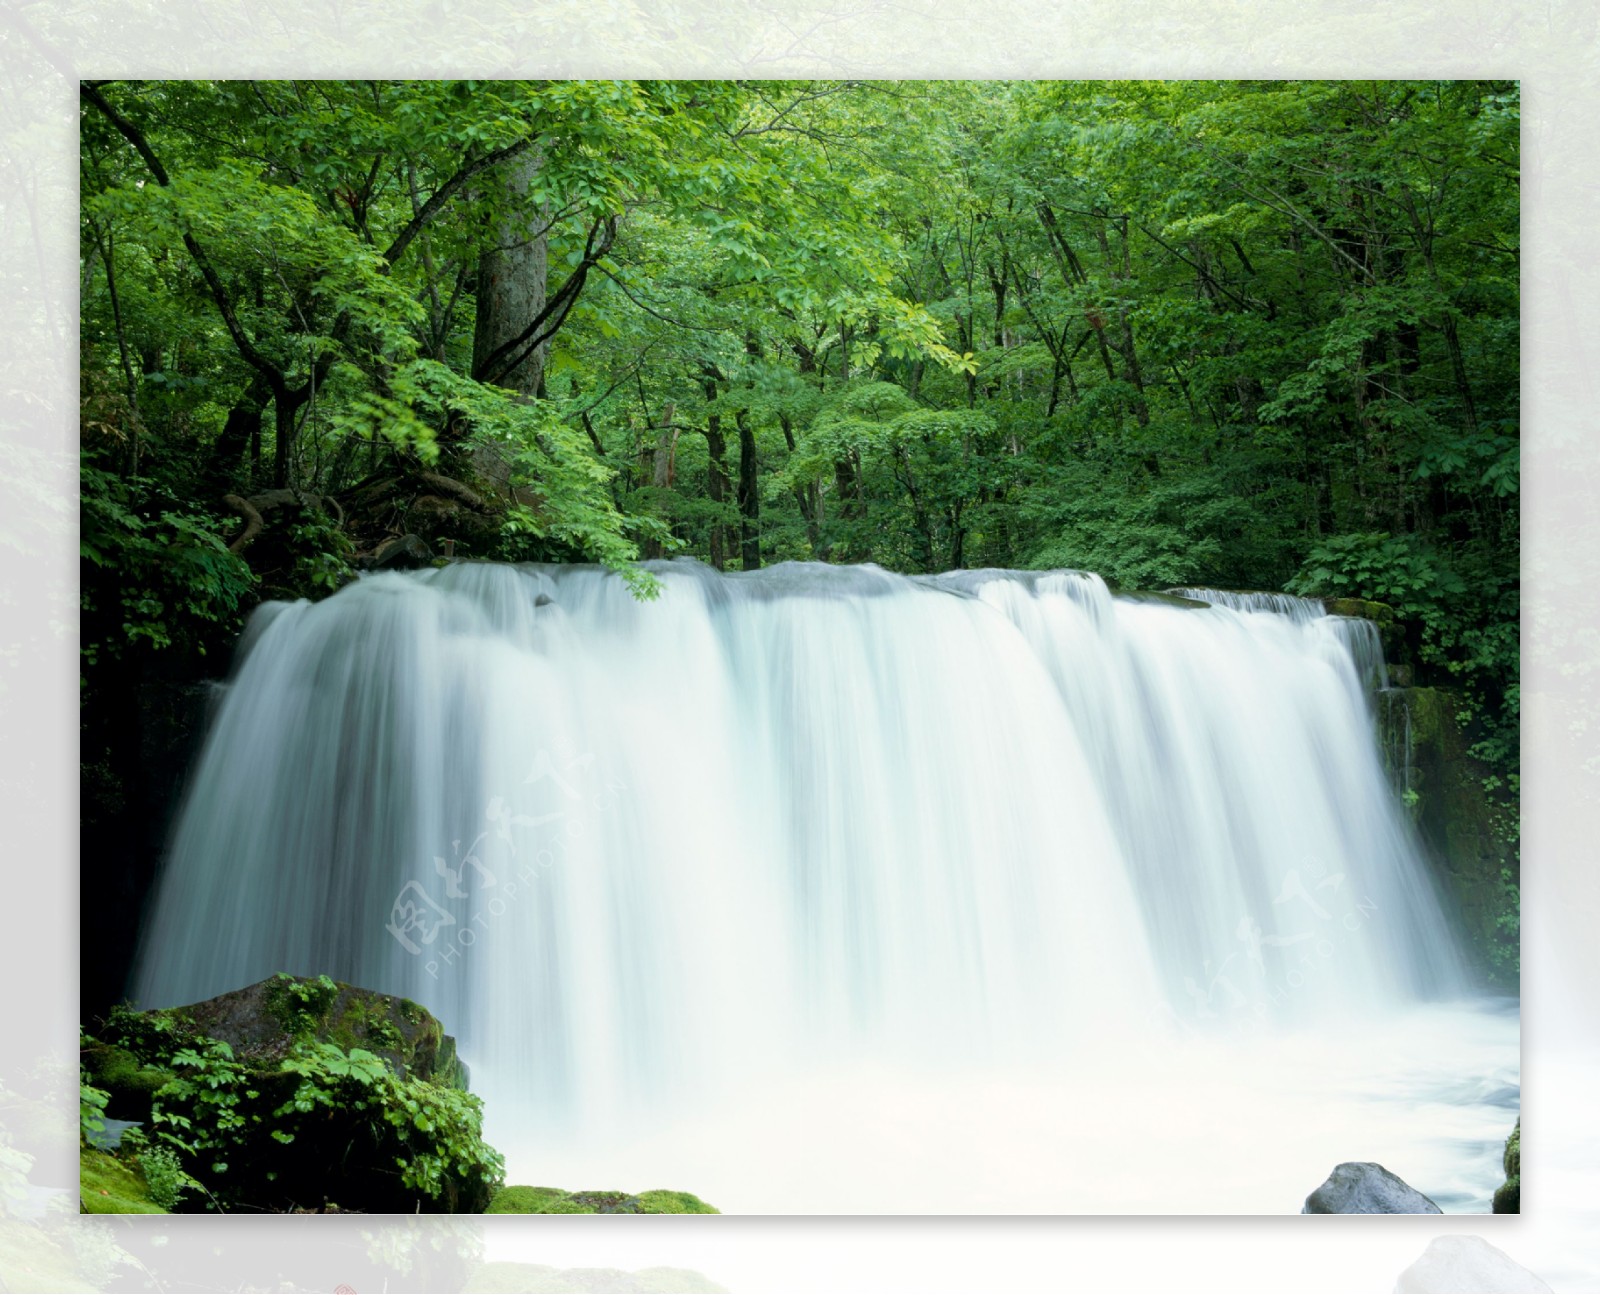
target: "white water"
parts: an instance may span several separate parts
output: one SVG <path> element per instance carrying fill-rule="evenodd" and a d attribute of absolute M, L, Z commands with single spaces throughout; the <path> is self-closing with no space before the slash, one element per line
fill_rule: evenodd
<path fill-rule="evenodd" d="M 1485 1208 L 1517 1083 L 1515 1014 L 1471 1004 L 1456 947 L 1378 760 L 1366 687 L 1382 659 L 1369 626 L 1290 607 L 1183 607 L 1113 598 L 1092 575 L 972 572 L 915 580 L 866 569 L 787 565 L 735 577 L 683 562 L 657 565 L 665 592 L 648 604 L 596 569 L 477 565 L 367 578 L 324 602 L 261 609 L 199 764 L 155 903 L 136 986 L 145 1004 L 190 1002 L 281 971 L 328 975 L 421 1000 L 457 1034 L 512 1181 L 693 1190 L 727 1210 L 1293 1210 L 1338 1159 L 1378 1159 L 1449 1208 Z"/>

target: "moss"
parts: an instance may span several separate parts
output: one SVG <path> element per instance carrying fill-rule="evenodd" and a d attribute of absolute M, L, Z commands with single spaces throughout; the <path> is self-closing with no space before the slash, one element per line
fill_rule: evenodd
<path fill-rule="evenodd" d="M 279 972 L 267 981 L 262 998 L 267 1011 L 275 1018 L 285 1033 L 295 1038 L 304 1038 L 316 1033 L 326 1036 L 325 1027 L 342 988 L 329 977 L 299 978 Z"/>
<path fill-rule="evenodd" d="M 1397 614 L 1393 608 L 1387 604 L 1373 600 L 1354 598 L 1328 598 L 1323 600 L 1326 611 L 1330 614 L 1369 620 L 1380 624 L 1397 619 Z"/>
<path fill-rule="evenodd" d="M 689 1193 L 664 1190 L 645 1191 L 636 1195 L 613 1191 L 587 1191 L 571 1192 L 545 1187 L 507 1186 L 498 1192 L 485 1212 L 491 1214 L 712 1214 L 720 1212 Z"/>
<path fill-rule="evenodd" d="M 1494 1193 L 1492 1209 L 1495 1214 L 1520 1214 L 1520 1117 L 1513 1131 L 1506 1141 L 1502 1159 L 1506 1180 Z"/>
<path fill-rule="evenodd" d="M 168 1213 L 151 1200 L 144 1180 L 134 1167 L 103 1151 L 86 1147 L 80 1151 L 80 1197 L 82 1212 L 94 1214 L 161 1214 Z"/>
<path fill-rule="evenodd" d="M 718 1214 L 717 1210 L 690 1193 L 664 1190 L 654 1190 L 640 1193 L 638 1199 L 643 1207 L 641 1212 L 655 1214 Z"/>
<path fill-rule="evenodd" d="M 80 1061 L 93 1086 L 103 1090 L 111 1097 L 106 1113 L 113 1118 L 141 1122 L 148 1120 L 154 1094 L 174 1077 L 172 1072 L 159 1067 L 145 1065 L 131 1052 L 126 1049 L 86 1039 L 80 1051 Z"/>
<path fill-rule="evenodd" d="M 1410 763 L 1405 782 L 1408 808 L 1460 918 L 1476 962 L 1489 981 L 1514 987 L 1518 972 L 1516 934 L 1518 861 L 1515 850 L 1515 805 L 1494 792 L 1490 768 L 1470 753 L 1470 741 L 1460 722 L 1461 701 L 1455 693 L 1442 688 L 1416 687 L 1387 692 L 1382 727 L 1386 761 L 1397 772 L 1404 759 L 1408 723 Z"/>
<path fill-rule="evenodd" d="M 1406 704 L 1410 717 L 1413 746 L 1432 746 L 1437 748 L 1438 758 L 1445 761 L 1458 760 L 1466 754 L 1466 742 L 1456 718 L 1458 705 L 1455 698 L 1445 690 L 1424 687 L 1406 689 Z"/>
<path fill-rule="evenodd" d="M 1408 657 L 1405 624 L 1390 605 L 1378 601 L 1356 598 L 1324 598 L 1323 605 L 1328 614 L 1371 621 L 1376 625 L 1387 657 L 1393 662 Z"/>
<path fill-rule="evenodd" d="M 560 1189 L 544 1187 L 516 1186 L 505 1186 L 498 1191 L 485 1212 L 489 1214 L 529 1214 L 573 1211 L 555 1211 L 544 1207 L 566 1197 L 568 1193 Z"/>
<path fill-rule="evenodd" d="M 502 1292 L 541 1292 L 553 1295 L 569 1292 L 613 1292 L 617 1295 L 630 1295 L 634 1292 L 687 1293 L 695 1292 L 718 1293 L 726 1290 L 696 1271 L 656 1266 L 632 1272 L 607 1268 L 558 1269 L 550 1266 L 511 1262 L 485 1263 L 475 1270 L 464 1289 L 471 1295 L 497 1295 Z"/>

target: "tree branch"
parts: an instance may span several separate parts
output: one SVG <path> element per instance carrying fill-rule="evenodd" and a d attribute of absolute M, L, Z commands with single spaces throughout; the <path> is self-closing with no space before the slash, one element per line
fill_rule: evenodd
<path fill-rule="evenodd" d="M 504 160 L 517 156 L 532 146 L 536 140 L 531 137 L 491 152 L 466 164 L 432 194 L 383 254 L 384 260 L 392 267 L 423 227 L 433 219 L 473 177 Z"/>
<path fill-rule="evenodd" d="M 477 381 L 494 384 L 526 360 L 529 355 L 558 331 L 583 288 L 589 270 L 609 252 L 616 236 L 617 219 L 614 215 L 596 220 L 587 236 L 583 257 L 557 291 L 521 333 L 503 343 L 487 356 L 473 377 Z"/>
<path fill-rule="evenodd" d="M 242 357 L 268 380 L 276 397 L 286 386 L 285 374 L 258 350 L 239 322 L 225 288 L 203 249 L 190 232 L 183 230 L 182 240 L 203 277 L 230 335 Z M 170 188 L 171 182 L 167 172 L 141 131 L 111 105 L 96 85 L 80 82 L 80 96 L 95 107 L 137 151 L 160 186 Z"/>

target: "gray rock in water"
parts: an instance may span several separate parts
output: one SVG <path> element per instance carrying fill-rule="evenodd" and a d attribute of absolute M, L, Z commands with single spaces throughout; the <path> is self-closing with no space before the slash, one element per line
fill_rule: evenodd
<path fill-rule="evenodd" d="M 1542 1293 L 1552 1291 L 1549 1285 L 1482 1238 L 1474 1235 L 1450 1235 L 1433 1239 L 1422 1256 L 1401 1273 L 1393 1289 L 1401 1293 L 1456 1292 Z"/>
<path fill-rule="evenodd" d="M 1441 1209 L 1430 1199 L 1378 1164 L 1367 1162 L 1347 1162 L 1336 1166 L 1325 1182 L 1307 1197 L 1301 1212 L 1305 1214 L 1442 1214 Z"/>
<path fill-rule="evenodd" d="M 386 540 L 376 551 L 371 562 L 372 568 L 380 570 L 409 569 L 431 564 L 434 556 L 427 544 L 414 533 Z"/>

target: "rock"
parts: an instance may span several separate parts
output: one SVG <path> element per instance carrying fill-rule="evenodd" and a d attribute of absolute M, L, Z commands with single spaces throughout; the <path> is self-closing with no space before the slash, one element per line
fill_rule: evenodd
<path fill-rule="evenodd" d="M 1327 614 L 1371 621 L 1376 625 L 1387 657 L 1393 661 L 1409 657 L 1410 647 L 1406 638 L 1406 627 L 1390 605 L 1378 601 L 1356 598 L 1322 598 Z"/>
<path fill-rule="evenodd" d="M 1429 857 L 1443 881 L 1475 962 L 1489 981 L 1514 989 L 1519 978 L 1515 891 L 1520 872 L 1516 848 L 1515 800 L 1489 792 L 1491 769 L 1471 754 L 1471 740 L 1456 718 L 1464 706 L 1460 697 L 1448 690 L 1429 687 L 1395 688 L 1384 694 L 1382 738 L 1389 767 L 1399 772 L 1409 755 L 1404 781 L 1410 792 L 1409 807 Z"/>
<path fill-rule="evenodd" d="M 1155 604 L 1190 610 L 1208 610 L 1212 604 L 1176 593 L 1175 591 L 1125 590 L 1119 588 L 1113 591 L 1113 597 L 1130 601 Z"/>
<path fill-rule="evenodd" d="M 227 1042 L 240 1058 L 265 1064 L 279 1062 L 298 1039 L 331 1042 L 347 1050 L 358 1046 L 380 1057 L 399 1078 L 420 1080 L 462 1089 L 467 1087 L 465 1068 L 457 1059 L 455 1042 L 428 1011 L 410 1000 L 356 987 L 324 977 L 306 978 L 281 974 L 198 1003 L 150 1014 L 182 1021 L 205 1036 Z"/>
<path fill-rule="evenodd" d="M 376 570 L 403 569 L 427 566 L 433 562 L 434 556 L 428 545 L 417 534 L 410 533 L 390 539 L 379 546 L 372 556 L 371 567 Z"/>
<path fill-rule="evenodd" d="M 1322 599 L 1323 605 L 1328 614 L 1369 620 L 1379 624 L 1396 619 L 1396 613 L 1392 607 L 1387 604 L 1373 600 L 1354 598 L 1331 597 Z"/>
<path fill-rule="evenodd" d="M 1492 1209 L 1495 1214 L 1520 1214 L 1520 1118 L 1512 1133 L 1508 1137 L 1503 1154 L 1503 1164 L 1506 1180 L 1494 1193 Z"/>
<path fill-rule="evenodd" d="M 1335 1167 L 1324 1183 L 1307 1197 L 1301 1212 L 1305 1214 L 1442 1214 L 1440 1208 L 1431 1200 L 1380 1165 L 1369 1162 L 1345 1162 Z"/>
<path fill-rule="evenodd" d="M 482 1212 L 501 1183 L 501 1159 L 481 1139 L 481 1104 L 466 1091 L 466 1075 L 440 1022 L 415 1002 L 333 981 L 282 975 L 185 1007 L 142 1012 L 115 1008 L 81 1050 L 89 1081 L 139 1105 L 151 1128 L 183 1128 L 182 1170 L 202 1182 L 204 1192 L 190 1190 L 176 1207 L 286 1212 Z"/>
<path fill-rule="evenodd" d="M 485 1212 L 489 1214 L 718 1214 L 717 1210 L 689 1193 L 661 1190 L 641 1192 L 636 1195 L 612 1191 L 590 1191 L 572 1192 L 546 1187 L 508 1186 L 499 1190 Z"/>
<path fill-rule="evenodd" d="M 1448 1235 L 1434 1239 L 1419 1258 L 1400 1274 L 1393 1289 L 1397 1292 L 1410 1293 L 1550 1292 L 1552 1288 L 1538 1277 L 1482 1238 L 1472 1235 Z"/>

